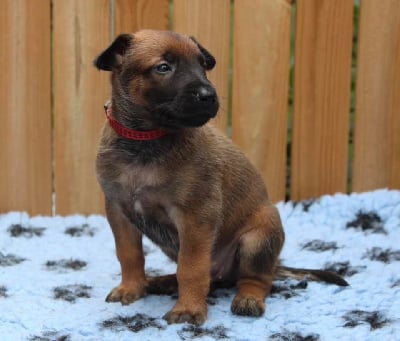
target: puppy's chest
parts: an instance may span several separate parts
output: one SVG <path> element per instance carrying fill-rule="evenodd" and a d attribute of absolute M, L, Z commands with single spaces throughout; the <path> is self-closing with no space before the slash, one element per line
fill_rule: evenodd
<path fill-rule="evenodd" d="M 118 184 L 119 199 L 125 210 L 129 210 L 129 215 L 138 215 L 142 216 L 157 215 L 161 215 L 161 211 L 166 212 L 167 207 L 169 204 L 169 200 L 166 194 L 168 185 L 166 177 L 158 169 L 154 169 L 141 167 L 126 167 L 127 169 L 123 170 L 117 182 Z"/>
<path fill-rule="evenodd" d="M 138 172 L 134 169 L 122 175 L 119 182 L 120 193 L 119 201 L 124 213 L 140 231 L 155 243 L 164 248 L 178 250 L 179 246 L 178 241 L 178 233 L 175 225 L 170 216 L 173 205 L 171 198 L 171 194 L 170 181 L 158 171 L 150 170 Z"/>

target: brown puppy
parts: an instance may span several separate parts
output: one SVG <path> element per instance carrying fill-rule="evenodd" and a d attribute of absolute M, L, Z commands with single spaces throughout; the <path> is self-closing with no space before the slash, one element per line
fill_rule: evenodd
<path fill-rule="evenodd" d="M 122 268 L 122 282 L 107 296 L 107 301 L 129 304 L 147 293 L 166 294 L 178 290 L 179 298 L 172 310 L 164 316 L 169 323 L 187 322 L 200 324 L 205 321 L 207 314 L 206 298 L 211 286 L 237 284 L 238 290 L 231 307 L 232 312 L 239 315 L 260 316 L 265 310 L 264 298 L 270 291 L 273 279 L 282 276 L 303 276 L 307 274 L 314 279 L 324 280 L 344 285 L 344 281 L 333 274 L 316 270 L 300 270 L 278 267 L 278 257 L 284 241 L 284 234 L 277 209 L 270 202 L 263 182 L 259 174 L 242 153 L 225 137 L 207 123 L 218 112 L 218 101 L 216 93 L 205 72 L 215 67 L 215 58 L 192 38 L 165 31 L 142 30 L 136 33 L 120 35 L 94 62 L 100 70 L 112 71 L 112 112 L 108 110 L 109 123 L 105 126 L 97 159 L 97 176 L 105 194 L 107 217 L 114 233 L 118 258 Z M 178 264 L 177 274 L 151 278 L 145 276 L 142 235 L 148 236 L 164 253 Z"/>

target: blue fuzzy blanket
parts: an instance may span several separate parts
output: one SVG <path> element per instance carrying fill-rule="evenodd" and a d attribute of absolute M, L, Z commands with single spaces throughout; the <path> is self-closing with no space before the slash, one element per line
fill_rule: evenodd
<path fill-rule="evenodd" d="M 289 266 L 330 269 L 339 272 L 351 284 L 348 288 L 320 283 L 290 280 L 274 282 L 273 294 L 266 299 L 267 311 L 262 318 L 234 317 L 229 310 L 235 290 L 218 290 L 209 297 L 209 314 L 207 322 L 201 328 L 188 325 L 167 325 L 162 317 L 174 304 L 176 297 L 148 296 L 129 306 L 105 303 L 104 299 L 110 289 L 120 282 L 119 264 L 115 256 L 114 241 L 107 221 L 102 216 L 30 217 L 24 213 L 11 212 L 0 216 L 0 340 L 264 340 L 400 340 L 400 191 L 381 190 L 362 194 L 324 196 L 314 201 L 278 203 L 286 234 L 286 242 L 282 255 L 283 263 Z M 173 272 L 177 267 L 146 239 L 146 271 L 154 275 Z"/>

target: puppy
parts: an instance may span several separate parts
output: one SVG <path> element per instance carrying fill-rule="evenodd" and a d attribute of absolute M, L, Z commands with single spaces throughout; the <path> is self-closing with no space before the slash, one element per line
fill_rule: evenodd
<path fill-rule="evenodd" d="M 347 285 L 345 281 L 336 275 L 325 271 L 286 268 L 278 266 L 278 257 L 284 242 L 284 233 L 278 211 L 270 202 L 262 178 L 244 155 L 234 145 L 207 122 L 216 115 L 219 107 L 217 93 L 205 74 L 216 65 L 214 57 L 193 38 L 166 31 L 143 30 L 133 34 L 122 34 L 103 52 L 95 59 L 95 66 L 101 70 L 111 71 L 112 103 L 106 109 L 108 121 L 104 129 L 97 157 L 97 177 L 105 195 L 106 213 L 115 238 L 117 256 L 121 266 L 122 282 L 107 295 L 107 302 L 131 303 L 147 293 L 168 294 L 178 291 L 178 299 L 174 307 L 163 317 L 170 323 L 188 323 L 202 324 L 207 318 L 207 296 L 211 287 L 238 285 L 230 310 L 237 315 L 260 316 L 265 310 L 264 299 L 271 289 L 273 279 L 288 276 L 300 278 L 306 274 L 312 279 Z M 145 276 L 142 243 L 143 234 L 157 244 L 168 257 L 177 263 L 177 274 L 158 277 Z"/>

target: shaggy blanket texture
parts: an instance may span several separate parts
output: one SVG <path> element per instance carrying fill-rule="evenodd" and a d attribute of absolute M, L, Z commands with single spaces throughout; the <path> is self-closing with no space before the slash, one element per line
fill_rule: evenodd
<path fill-rule="evenodd" d="M 174 304 L 176 297 L 164 296 L 148 296 L 128 306 L 103 301 L 110 289 L 120 282 L 120 270 L 115 254 L 114 241 L 106 219 L 102 216 L 30 217 L 26 214 L 13 212 L 0 215 L 0 340 L 265 340 L 400 340 L 400 191 L 381 190 L 362 194 L 325 196 L 313 201 L 278 203 L 286 234 L 286 241 L 281 259 L 287 266 L 330 269 L 338 272 L 350 283 L 349 288 L 301 280 L 275 281 L 272 294 L 266 299 L 267 311 L 261 318 L 238 317 L 231 314 L 230 305 L 235 290 L 219 290 L 208 297 L 209 313 L 207 322 L 201 328 L 186 324 L 169 325 L 161 318 Z M 145 240 L 146 271 L 154 275 L 175 272 L 176 266 L 165 257 L 158 248 Z"/>

